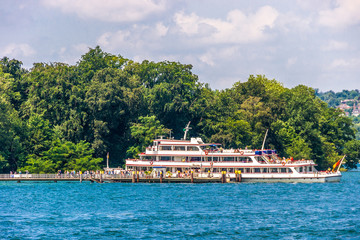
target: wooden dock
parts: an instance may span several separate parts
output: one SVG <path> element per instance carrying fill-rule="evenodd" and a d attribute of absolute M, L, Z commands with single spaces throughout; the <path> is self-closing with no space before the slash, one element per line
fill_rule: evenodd
<path fill-rule="evenodd" d="M 130 176 L 126 176 L 115 174 L 102 174 L 88 175 L 84 174 L 80 175 L 50 174 L 12 174 L 14 175 L 6 174 L 0 174 L 0 181 L 17 182 L 19 183 L 24 182 L 81 182 L 86 181 L 100 183 L 216 183 L 235 182 L 235 179 L 226 178 L 204 177 L 197 177 L 189 176 L 191 177 L 171 178 L 163 178 L 162 176 L 156 177 L 141 177 L 136 174 Z"/>

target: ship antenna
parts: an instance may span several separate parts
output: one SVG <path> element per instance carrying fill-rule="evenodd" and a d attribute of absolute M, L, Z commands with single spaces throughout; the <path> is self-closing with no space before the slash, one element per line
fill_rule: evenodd
<path fill-rule="evenodd" d="M 189 126 L 191 122 L 190 120 L 187 125 L 183 130 L 184 130 L 184 140 L 186 140 L 187 133 L 189 129 L 193 129 L 190 127 Z"/>
<path fill-rule="evenodd" d="M 264 147 L 267 135 L 268 131 L 268 130 L 267 128 L 266 132 L 263 142 L 261 150 L 264 150 Z"/>

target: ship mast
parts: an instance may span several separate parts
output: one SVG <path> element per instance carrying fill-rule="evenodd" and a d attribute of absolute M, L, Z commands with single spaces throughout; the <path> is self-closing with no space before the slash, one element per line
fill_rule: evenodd
<path fill-rule="evenodd" d="M 189 129 L 193 129 L 190 127 L 189 126 L 191 122 L 190 120 L 187 125 L 184 129 L 184 138 L 182 139 L 186 140 L 187 133 Z"/>
<path fill-rule="evenodd" d="M 267 136 L 268 132 L 268 130 L 267 128 L 266 132 L 263 142 L 261 150 L 264 150 L 264 147 Z"/>

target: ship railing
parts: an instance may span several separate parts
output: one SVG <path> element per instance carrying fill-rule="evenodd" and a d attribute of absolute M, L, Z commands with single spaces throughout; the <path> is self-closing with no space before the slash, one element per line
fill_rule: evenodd
<path fill-rule="evenodd" d="M 67 173 L 63 174 L 43 174 L 23 173 L 15 173 L 13 174 L 0 174 L 0 179 L 13 179 L 11 178 L 18 179 L 48 179 L 80 179 L 80 175 L 79 173 L 73 174 L 72 173 L 68 174 Z M 100 174 L 103 179 L 129 178 L 132 178 L 132 173 L 130 172 L 126 172 L 128 173 L 118 174 L 101 174 L 97 173 L 89 174 L 85 173 L 81 174 L 82 179 L 100 178 Z"/>

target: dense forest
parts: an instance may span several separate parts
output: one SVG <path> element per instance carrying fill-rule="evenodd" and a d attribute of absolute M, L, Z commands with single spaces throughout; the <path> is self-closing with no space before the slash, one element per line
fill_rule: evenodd
<path fill-rule="evenodd" d="M 278 149 L 280 156 L 299 158 L 314 159 L 321 169 L 327 168 L 347 153 L 347 167 L 354 167 L 359 158 L 360 143 L 355 138 L 355 130 L 350 119 L 318 98 L 314 89 L 303 85 L 288 89 L 275 80 L 270 80 L 263 76 L 250 75 L 247 81 L 235 83 L 232 88 L 221 90 L 211 90 L 207 84 L 201 83 L 196 75 L 192 73 L 192 66 L 175 62 L 157 62 L 144 61 L 139 63 L 123 57 L 107 53 L 96 47 L 83 55 L 75 65 L 60 63 L 35 63 L 30 70 L 23 69 L 21 61 L 4 57 L 0 60 L 0 172 L 18 171 L 43 172 L 55 172 L 59 170 L 93 170 L 102 168 L 107 154 L 109 151 L 111 167 L 123 166 L 125 158 L 136 157 L 156 136 L 164 135 L 182 138 L 184 126 L 191 120 L 190 137 L 202 137 L 205 141 L 218 142 L 229 148 L 260 148 L 267 128 L 269 131 L 265 147 Z"/>

